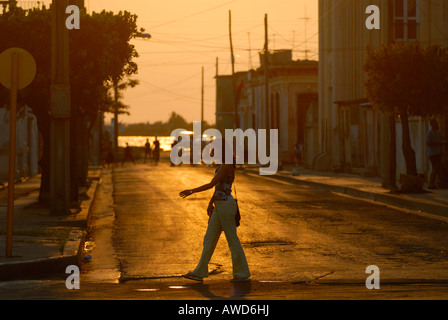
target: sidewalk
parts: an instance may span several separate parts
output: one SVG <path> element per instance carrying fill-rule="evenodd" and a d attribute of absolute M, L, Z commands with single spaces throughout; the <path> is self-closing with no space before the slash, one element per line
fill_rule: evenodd
<path fill-rule="evenodd" d="M 15 184 L 15 197 L 12 257 L 6 257 L 6 224 L 7 202 L 7 188 L 0 188 L 0 281 L 15 279 L 21 279 L 37 277 L 41 275 L 55 273 L 64 274 L 67 266 L 72 265 L 80 265 L 84 251 L 84 241 L 90 221 L 90 215 L 91 209 L 101 174 L 101 169 L 89 169 L 88 177 L 91 182 L 85 198 L 82 202 L 80 212 L 66 216 L 49 216 L 48 208 L 44 208 L 38 204 L 40 181 L 40 175 L 19 183 Z"/>
<path fill-rule="evenodd" d="M 380 178 L 370 178 L 352 174 L 334 173 L 324 172 L 324 173 L 312 171 L 301 167 L 286 166 L 274 176 L 266 176 L 268 177 L 300 185 L 306 185 L 352 196 L 418 212 L 436 215 L 441 217 L 448 218 L 448 189 L 426 190 L 426 192 L 421 194 L 405 194 L 393 193 L 389 190 L 382 187 Z M 251 168 L 247 167 L 242 169 L 250 173 L 259 174 L 258 168 Z"/>

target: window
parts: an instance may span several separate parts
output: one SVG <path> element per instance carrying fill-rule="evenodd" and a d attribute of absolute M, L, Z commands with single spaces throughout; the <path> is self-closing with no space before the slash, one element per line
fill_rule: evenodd
<path fill-rule="evenodd" d="M 394 0 L 394 37 L 396 41 L 418 41 L 419 28 L 418 5 L 418 0 Z"/>

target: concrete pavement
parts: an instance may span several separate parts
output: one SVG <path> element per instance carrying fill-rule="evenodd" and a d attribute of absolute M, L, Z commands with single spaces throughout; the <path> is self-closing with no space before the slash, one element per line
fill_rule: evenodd
<path fill-rule="evenodd" d="M 0 189 L 0 281 L 19 279 L 35 278 L 48 274 L 64 274 L 67 265 L 79 265 L 84 253 L 84 240 L 89 226 L 91 209 L 101 174 L 101 169 L 90 169 L 88 177 L 91 183 L 83 198 L 79 211 L 68 216 L 50 216 L 47 208 L 43 207 L 38 204 L 40 181 L 40 175 L 31 178 L 15 185 L 15 200 L 12 257 L 6 257 L 6 228 L 7 194 L 6 188 Z"/>
<path fill-rule="evenodd" d="M 381 186 L 381 180 L 378 178 L 363 177 L 358 175 L 352 174 L 321 172 L 312 171 L 301 167 L 286 166 L 275 175 L 268 177 L 300 185 L 306 185 L 317 188 L 321 188 L 335 192 L 400 208 L 411 211 L 417 214 L 427 215 L 444 219 L 448 219 L 448 189 L 425 190 L 424 193 L 416 194 L 404 194 L 391 191 Z M 246 167 L 244 169 L 248 173 L 258 174 L 258 169 Z"/>
<path fill-rule="evenodd" d="M 0 190 L 0 281 L 18 279 L 35 278 L 48 273 L 64 274 L 67 266 L 71 264 L 79 265 L 84 256 L 84 241 L 89 225 L 91 208 L 94 201 L 96 190 L 101 178 L 101 169 L 89 170 L 89 176 L 91 184 L 87 192 L 87 199 L 82 202 L 82 208 L 80 212 L 66 217 L 48 216 L 48 210 L 37 205 L 38 190 L 40 183 L 40 177 L 38 176 L 16 185 L 16 191 L 13 246 L 13 257 L 5 257 L 6 211 L 6 189 Z M 279 179 L 296 184 L 304 184 L 312 187 L 323 188 L 339 193 L 374 201 L 413 211 L 418 214 L 430 214 L 443 219 L 448 218 L 448 190 L 433 190 L 427 193 L 415 195 L 403 194 L 393 194 L 381 187 L 381 182 L 375 179 L 352 175 L 340 174 L 317 173 L 302 168 L 298 168 L 299 176 L 293 176 L 294 167 L 288 167 L 281 171 L 276 175 L 266 179 Z M 251 168 L 243 168 L 247 172 L 258 174 L 258 170 Z"/>

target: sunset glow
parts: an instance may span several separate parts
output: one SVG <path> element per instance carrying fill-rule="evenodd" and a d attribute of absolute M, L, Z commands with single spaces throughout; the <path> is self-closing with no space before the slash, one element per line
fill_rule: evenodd
<path fill-rule="evenodd" d="M 316 0 L 232 0 L 194 0 L 190 1 L 178 0 L 159 1 L 135 0 L 124 1 L 118 0 L 86 0 L 86 6 L 89 12 L 106 10 L 116 13 L 123 9 L 138 16 L 138 26 L 153 36 L 150 40 L 136 39 L 132 41 L 141 57 L 135 60 L 139 66 L 139 73 L 134 78 L 140 80 L 140 85 L 126 92 L 122 103 L 130 106 L 130 116 L 123 116 L 119 122 L 128 123 L 166 121 L 172 111 L 181 115 L 189 122 L 201 119 L 201 68 L 205 67 L 204 117 L 207 122 L 215 123 L 215 111 L 216 87 L 214 77 L 216 73 L 216 58 L 219 62 L 219 74 L 231 74 L 231 65 L 229 41 L 229 9 L 232 13 L 232 33 L 235 56 L 235 71 L 247 71 L 251 67 L 256 68 L 260 66 L 258 54 L 264 47 L 264 15 L 268 13 L 269 25 L 269 49 L 293 49 L 293 59 L 305 59 L 305 50 L 309 50 L 307 59 L 318 60 L 318 8 Z M 308 27 L 305 33 L 305 23 Z M 110 121 L 110 115 L 105 120 Z"/>

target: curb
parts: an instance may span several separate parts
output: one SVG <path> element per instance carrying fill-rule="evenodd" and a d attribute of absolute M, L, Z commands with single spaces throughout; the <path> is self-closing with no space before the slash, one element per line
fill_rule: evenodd
<path fill-rule="evenodd" d="M 66 221 L 72 223 L 74 222 L 74 227 L 71 231 L 67 240 L 64 245 L 62 256 L 56 256 L 52 257 L 35 259 L 26 261 L 20 261 L 0 263 L 0 281 L 27 279 L 35 279 L 36 277 L 53 274 L 64 274 L 67 266 L 72 265 L 80 266 L 85 252 L 85 242 L 87 235 L 87 230 L 90 228 L 93 204 L 96 196 L 98 187 L 101 183 L 102 169 L 98 178 L 93 179 L 87 193 L 88 199 L 81 202 L 81 211 L 73 217 L 68 217 Z"/>
<path fill-rule="evenodd" d="M 434 203 L 424 202 L 416 200 L 408 199 L 392 194 L 383 194 L 371 192 L 349 187 L 335 185 L 331 185 L 314 181 L 302 180 L 282 174 L 277 174 L 270 176 L 264 176 L 269 178 L 284 181 L 298 185 L 305 185 L 340 193 L 358 198 L 372 201 L 397 207 L 404 209 L 440 216 L 448 219 L 448 206 L 441 205 Z M 243 170 L 250 174 L 259 174 L 250 169 L 244 168 Z"/>
<path fill-rule="evenodd" d="M 34 279 L 39 276 L 50 274 L 62 274 L 69 265 L 78 265 L 78 256 L 68 255 L 70 256 L 65 256 L 46 258 L 17 262 L 7 262 L 0 265 L 0 281 L 17 280 L 30 279 Z"/>

